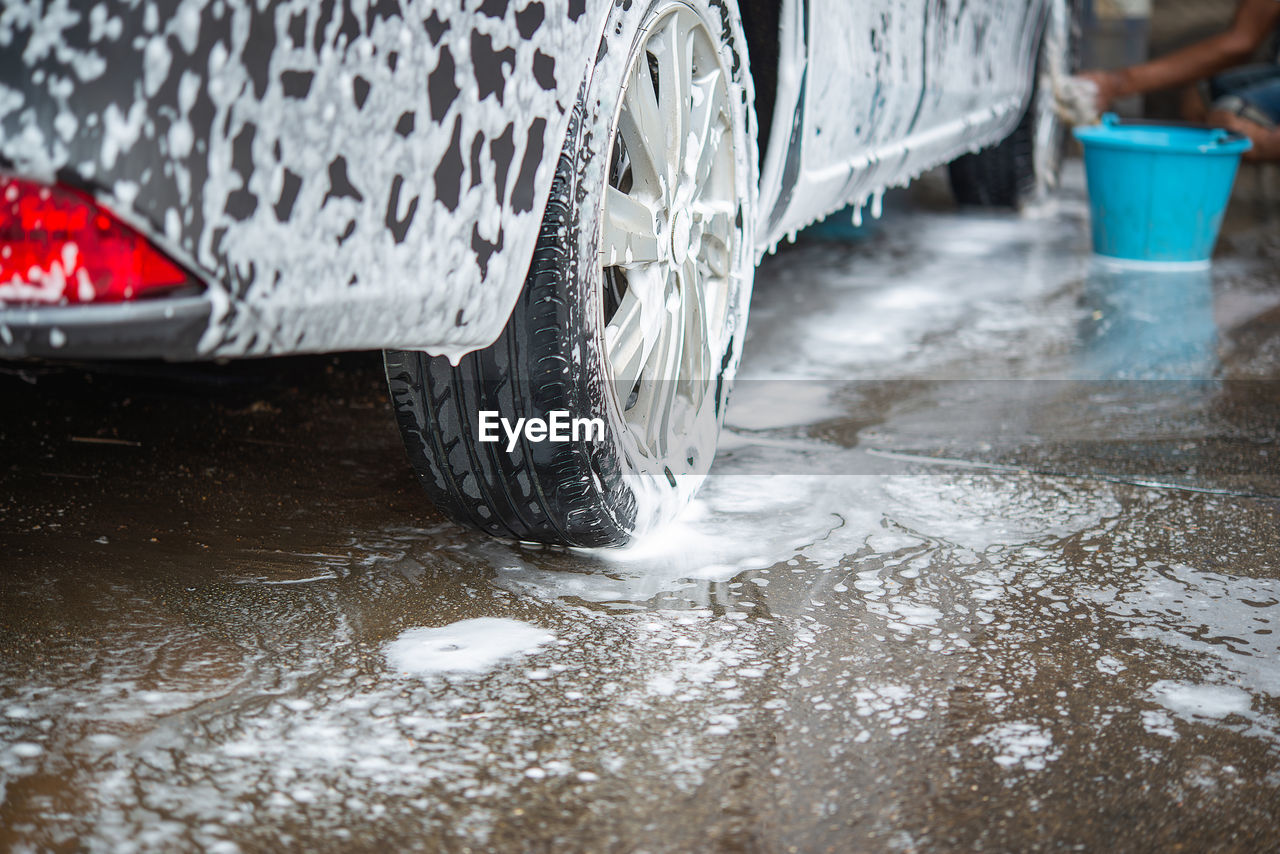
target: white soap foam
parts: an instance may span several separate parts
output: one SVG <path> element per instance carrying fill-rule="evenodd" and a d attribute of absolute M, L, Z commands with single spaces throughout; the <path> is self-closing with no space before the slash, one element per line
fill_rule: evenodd
<path fill-rule="evenodd" d="M 475 618 L 460 621 L 441 627 L 421 627 L 406 630 L 386 647 L 386 655 L 389 665 L 399 672 L 422 676 L 440 673 L 481 673 L 492 669 L 506 660 L 531 653 L 541 646 L 555 640 L 555 634 L 536 626 L 507 618 Z"/>
<path fill-rule="evenodd" d="M 1181 716 L 1202 717 L 1219 719 L 1232 715 L 1249 716 L 1251 707 L 1251 696 L 1245 691 L 1236 687 L 1219 684 L 1199 684 L 1166 680 L 1162 680 L 1152 685 L 1152 694 L 1159 703 L 1172 712 Z"/>
<path fill-rule="evenodd" d="M 1251 578 L 1201 570 L 1184 564 L 1148 564 L 1124 578 L 1124 589 L 1078 590 L 1076 596 L 1103 605 L 1107 617 L 1124 625 L 1130 637 L 1159 643 L 1222 674 L 1230 684 L 1159 681 L 1150 690 L 1158 703 L 1181 717 L 1212 721 L 1236 714 L 1248 719 L 1275 741 L 1280 722 L 1251 710 L 1251 697 L 1280 698 L 1280 637 L 1271 630 L 1280 616 L 1280 581 L 1264 578 Z"/>
<path fill-rule="evenodd" d="M 1036 771 L 1043 770 L 1048 764 L 1061 756 L 1062 748 L 1054 748 L 1052 736 L 1047 730 L 1028 722 L 1010 722 L 994 726 L 972 741 L 976 744 L 986 744 L 995 751 L 994 762 L 1005 768 L 1021 767 L 1026 770 Z"/>

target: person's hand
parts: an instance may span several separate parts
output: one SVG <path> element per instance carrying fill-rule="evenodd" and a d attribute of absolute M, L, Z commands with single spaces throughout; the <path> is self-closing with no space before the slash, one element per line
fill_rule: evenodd
<path fill-rule="evenodd" d="M 1107 110 L 1114 101 L 1128 94 L 1124 75 L 1122 71 L 1088 70 L 1077 73 L 1077 76 L 1093 83 L 1097 90 L 1096 105 L 1099 112 Z"/>
<path fill-rule="evenodd" d="M 1224 128 L 1247 137 L 1253 142 L 1253 148 L 1244 154 L 1245 160 L 1260 161 L 1280 161 L 1280 128 L 1267 128 L 1234 113 L 1218 110 L 1210 113 L 1207 117 L 1207 123 L 1212 126 Z"/>

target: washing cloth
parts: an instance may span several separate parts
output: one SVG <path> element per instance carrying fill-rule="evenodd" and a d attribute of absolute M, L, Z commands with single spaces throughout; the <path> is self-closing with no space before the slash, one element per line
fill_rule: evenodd
<path fill-rule="evenodd" d="M 1060 118 L 1068 125 L 1088 125 L 1095 124 L 1100 120 L 1097 105 L 1098 87 L 1091 81 L 1082 77 L 1053 75 L 1052 81 L 1055 100 L 1055 109 Z"/>

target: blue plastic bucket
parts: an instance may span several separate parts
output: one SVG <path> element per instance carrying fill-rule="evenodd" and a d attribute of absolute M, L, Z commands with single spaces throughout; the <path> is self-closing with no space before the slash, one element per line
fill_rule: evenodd
<path fill-rule="evenodd" d="M 1241 155 L 1252 146 L 1248 139 L 1221 129 L 1134 124 L 1122 125 L 1114 114 L 1106 114 L 1099 125 L 1075 128 L 1074 135 L 1082 142 L 1092 217 L 1092 239 L 1095 253 L 1106 257 L 1137 261 L 1169 263 L 1205 263 L 1210 259 L 1230 196 Z"/>

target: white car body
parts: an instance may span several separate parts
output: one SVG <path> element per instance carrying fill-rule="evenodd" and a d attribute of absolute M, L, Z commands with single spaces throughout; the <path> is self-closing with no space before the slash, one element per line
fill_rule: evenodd
<path fill-rule="evenodd" d="M 572 106 L 607 37 L 610 3 L 598 0 L 470 0 L 461 11 L 437 0 L 342 0 L 337 6 L 301 0 L 180 0 L 159 13 L 152 3 L 102 3 L 83 13 L 64 1 L 8 0 L 0 17 L 0 147 L 0 172 L 81 187 L 193 273 L 204 290 L 198 295 L 122 304 L 6 305 L 0 282 L 0 354 L 22 356 L 223 358 L 368 348 L 420 349 L 453 357 L 486 346 L 499 335 L 523 284 Z M 1052 0 L 780 0 L 743 10 L 778 22 L 776 85 L 755 95 L 770 102 L 768 126 L 761 128 L 758 255 L 804 225 L 1009 134 L 1029 99 L 1036 47 Z"/>

